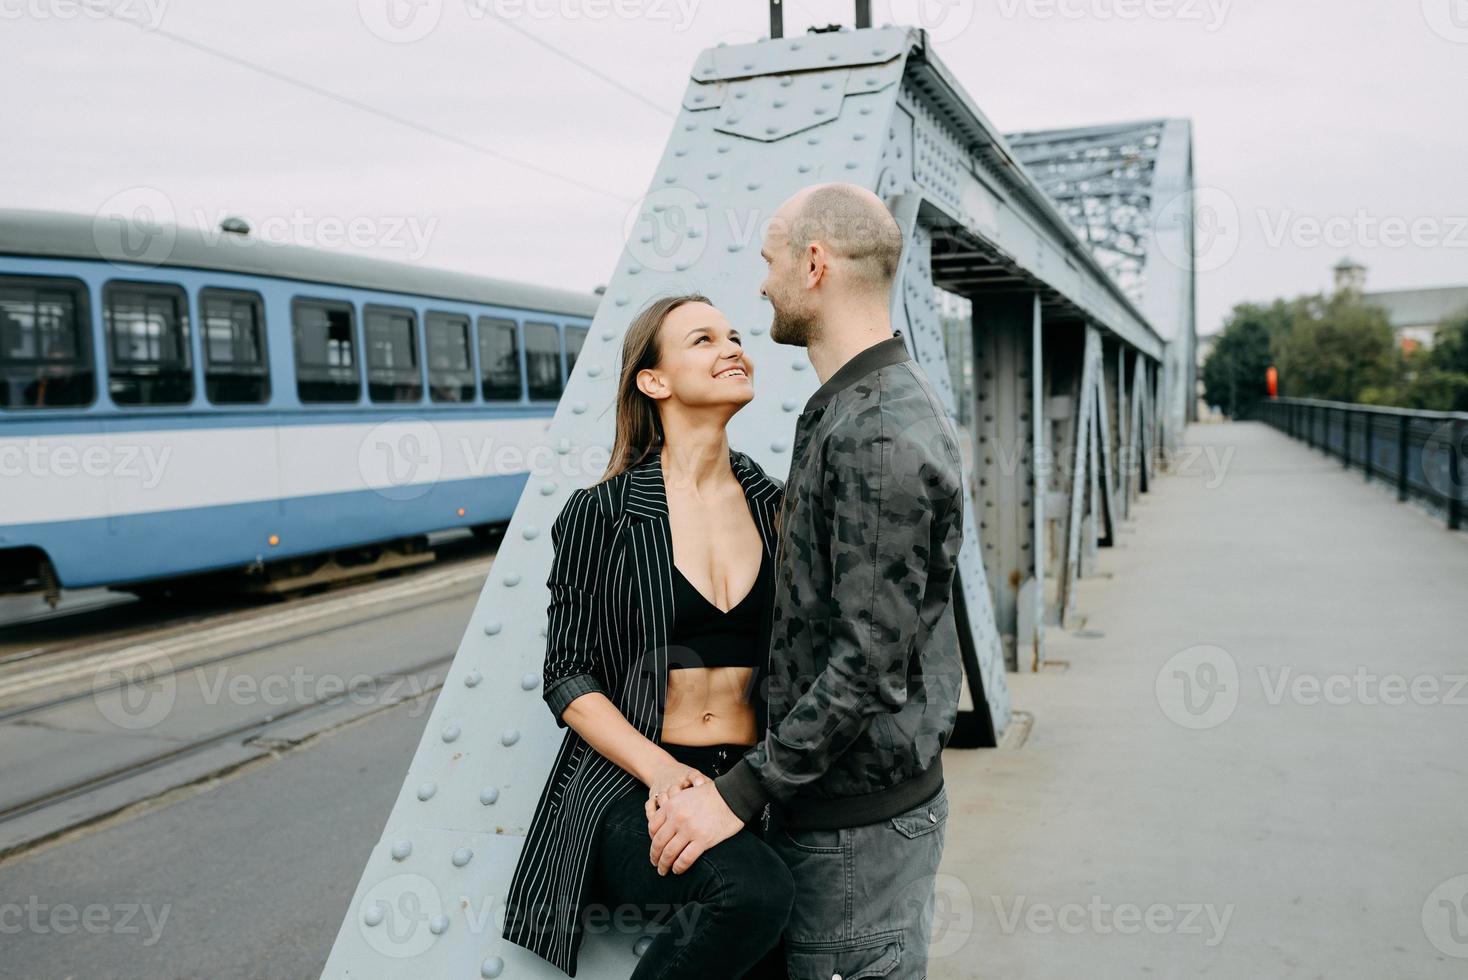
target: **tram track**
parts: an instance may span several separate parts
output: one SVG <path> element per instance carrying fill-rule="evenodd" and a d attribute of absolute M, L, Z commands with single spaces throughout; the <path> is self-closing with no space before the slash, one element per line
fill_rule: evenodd
<path fill-rule="evenodd" d="M 478 561 L 408 579 L 318 601 L 312 604 L 226 615 L 202 630 L 194 623 L 131 634 L 121 646 L 115 638 L 101 644 L 82 644 L 56 653 L 58 661 L 0 676 L 0 705 L 34 691 L 93 679 L 86 687 L 33 704 L 0 708 L 0 723 L 127 685 L 127 678 L 97 686 L 94 681 L 101 671 L 122 672 L 148 664 L 162 664 L 166 675 L 197 666 L 205 666 L 275 649 L 279 644 L 321 636 L 356 624 L 398 614 L 399 609 L 389 609 L 305 630 L 291 629 L 312 621 L 328 619 L 401 599 L 412 598 L 441 589 L 445 591 L 425 604 L 435 604 L 460 598 L 483 582 L 491 563 Z M 287 631 L 290 635 L 200 660 L 185 660 L 191 650 L 247 640 L 250 635 L 274 630 Z"/>
<path fill-rule="evenodd" d="M 0 766 L 10 774 L 0 801 L 0 862 L 136 809 L 295 749 L 319 735 L 404 702 L 416 703 L 439 689 L 453 657 L 465 613 L 484 584 L 494 559 L 477 557 L 450 566 L 290 603 L 168 623 L 165 627 L 72 645 L 64 655 L 0 665 Z"/>
<path fill-rule="evenodd" d="M 455 655 L 450 651 L 400 670 L 373 675 L 369 680 L 330 697 L 310 701 L 282 711 L 273 712 L 188 741 L 176 748 L 98 773 L 33 798 L 27 799 L 0 809 L 0 826 L 83 795 L 138 776 L 237 739 L 243 744 L 258 739 L 272 728 L 288 720 L 298 720 L 311 713 L 333 708 L 349 698 L 360 695 L 384 682 L 424 673 L 449 664 Z M 428 693 L 441 686 L 441 680 L 414 693 L 416 697 Z M 14 851 L 0 848 L 0 860 Z M 378 707 L 388 707 L 399 702 L 393 700 Z"/>
<path fill-rule="evenodd" d="M 193 670 L 216 666 L 271 652 L 286 643 L 294 643 L 322 637 L 367 623 L 390 618 L 401 614 L 401 610 L 394 609 L 338 623 L 333 623 L 302 633 L 294 633 L 287 637 L 259 644 L 201 660 L 192 660 L 185 664 L 169 664 L 163 675 L 170 676 Z M 122 689 L 133 682 L 129 679 L 120 679 L 116 683 L 96 685 L 43 701 L 6 710 L 0 710 L 0 724 L 30 717 L 77 701 Z M 471 590 L 461 590 L 426 601 L 419 608 L 451 602 L 461 598 Z M 4 696 L 5 690 L 0 687 L 0 697 Z M 0 820 L 4 819 L 4 811 L 0 811 Z"/>

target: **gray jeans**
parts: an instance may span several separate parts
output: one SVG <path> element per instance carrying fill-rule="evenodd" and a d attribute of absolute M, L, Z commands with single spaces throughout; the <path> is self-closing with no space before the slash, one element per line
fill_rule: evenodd
<path fill-rule="evenodd" d="M 793 830 L 781 825 L 774 812 L 767 842 L 788 865 L 795 883 L 795 901 L 784 935 L 789 980 L 853 980 L 881 976 L 894 980 L 926 980 L 929 939 L 933 922 L 935 879 L 942 854 L 948 809 L 945 786 L 930 799 L 905 812 L 876 823 L 840 829 Z"/>

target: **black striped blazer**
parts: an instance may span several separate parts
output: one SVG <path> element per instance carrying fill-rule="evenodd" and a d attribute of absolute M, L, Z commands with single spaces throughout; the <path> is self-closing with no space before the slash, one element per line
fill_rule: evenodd
<path fill-rule="evenodd" d="M 673 616 L 672 543 L 659 450 L 645 460 L 608 481 L 574 491 L 551 528 L 554 556 L 548 582 L 550 590 L 543 696 L 566 734 L 536 807 L 506 897 L 504 938 L 530 950 L 574 977 L 600 819 L 610 804 L 642 783 L 595 750 L 561 719 L 566 706 L 579 695 L 600 689 L 645 737 L 659 742 L 666 699 L 667 645 Z M 768 554 L 775 554 L 778 512 L 784 485 L 767 475 L 747 454 L 731 450 L 730 459 Z M 763 692 L 768 652 L 755 674 L 753 691 Z M 767 651 L 770 612 L 766 610 L 760 650 Z M 763 698 L 756 698 L 759 731 L 766 722 Z"/>

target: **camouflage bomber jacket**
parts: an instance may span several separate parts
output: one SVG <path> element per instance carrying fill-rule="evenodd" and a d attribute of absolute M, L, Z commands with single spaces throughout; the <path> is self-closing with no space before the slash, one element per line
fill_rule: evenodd
<path fill-rule="evenodd" d="M 942 781 L 941 753 L 955 725 L 963 668 L 951 598 L 962 532 L 963 500 L 959 451 L 954 426 L 926 377 L 910 356 L 900 331 L 843 364 L 810 398 L 797 422 L 791 467 L 782 503 L 769 654 L 765 736 L 714 782 L 727 804 L 746 823 L 768 805 L 778 806 L 787 827 L 842 827 L 874 822 L 916 806 L 936 793 Z"/>

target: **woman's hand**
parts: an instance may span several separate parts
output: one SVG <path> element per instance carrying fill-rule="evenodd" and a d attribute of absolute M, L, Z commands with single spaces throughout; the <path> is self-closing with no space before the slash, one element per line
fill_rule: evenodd
<path fill-rule="evenodd" d="M 707 777 L 699 770 L 680 762 L 674 761 L 663 765 L 654 771 L 648 785 L 649 795 L 645 807 L 649 820 L 660 805 L 683 788 L 702 785 L 707 781 Z"/>

